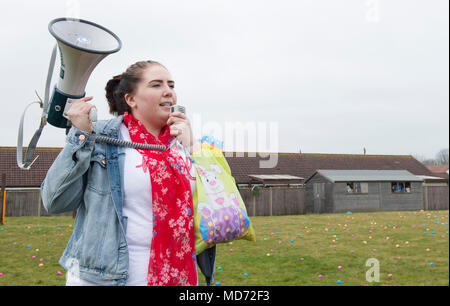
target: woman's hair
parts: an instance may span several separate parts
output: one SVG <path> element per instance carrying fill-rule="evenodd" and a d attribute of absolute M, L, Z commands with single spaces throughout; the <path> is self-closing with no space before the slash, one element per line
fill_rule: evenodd
<path fill-rule="evenodd" d="M 134 94 L 138 83 L 142 80 L 142 75 L 145 69 L 146 69 L 153 65 L 159 65 L 165 68 L 163 65 L 155 61 L 148 60 L 146 61 L 140 61 L 128 67 L 126 71 L 120 75 L 115 76 L 110 80 L 107 83 L 105 88 L 106 92 L 106 96 L 111 114 L 120 115 L 124 114 L 126 112 L 131 112 L 131 108 L 126 102 L 124 97 L 127 93 Z"/>

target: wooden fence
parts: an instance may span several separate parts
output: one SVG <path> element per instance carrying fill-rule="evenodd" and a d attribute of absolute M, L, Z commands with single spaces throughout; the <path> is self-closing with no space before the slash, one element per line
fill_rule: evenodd
<path fill-rule="evenodd" d="M 60 214 L 48 214 L 42 203 L 39 189 L 8 190 L 7 188 L 6 195 L 6 204 L 5 217 L 35 216 L 72 216 L 73 212 L 69 212 Z"/>
<path fill-rule="evenodd" d="M 261 187 L 257 190 L 253 191 L 248 188 L 240 188 L 240 193 L 243 200 L 246 205 L 248 215 L 252 216 L 292 215 L 305 214 L 305 206 L 304 187 L 271 187 L 261 188 Z"/>
<path fill-rule="evenodd" d="M 424 198 L 424 210 L 445 210 L 449 209 L 449 188 L 448 184 L 434 184 L 428 183 L 424 185 L 424 193 L 423 191 Z"/>
<path fill-rule="evenodd" d="M 257 192 L 245 187 L 241 187 L 239 191 L 245 203 L 247 210 L 249 216 L 294 215 L 305 214 L 305 189 L 302 187 L 259 187 Z M 17 190 L 6 190 L 6 206 L 5 217 L 34 216 L 72 216 L 74 212 L 69 212 L 61 214 L 48 214 L 42 204 L 39 189 Z M 424 210 L 444 210 L 449 209 L 449 189 L 448 185 L 426 184 L 424 187 Z"/>

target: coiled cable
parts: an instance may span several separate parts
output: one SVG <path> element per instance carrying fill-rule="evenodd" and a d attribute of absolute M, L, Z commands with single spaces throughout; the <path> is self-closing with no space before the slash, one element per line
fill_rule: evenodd
<path fill-rule="evenodd" d="M 162 145 L 146 144 L 136 143 L 124 140 L 117 139 L 103 136 L 96 136 L 95 138 L 95 142 L 100 143 L 105 143 L 123 147 L 133 148 L 137 149 L 150 150 L 167 151 L 168 149 L 166 146 Z"/>

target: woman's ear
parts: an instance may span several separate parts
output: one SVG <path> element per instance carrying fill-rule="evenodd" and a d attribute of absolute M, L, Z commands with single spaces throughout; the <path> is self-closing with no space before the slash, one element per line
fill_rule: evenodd
<path fill-rule="evenodd" d="M 129 105 L 132 109 L 136 107 L 136 102 L 133 95 L 129 93 L 126 93 L 124 97 L 125 102 Z"/>

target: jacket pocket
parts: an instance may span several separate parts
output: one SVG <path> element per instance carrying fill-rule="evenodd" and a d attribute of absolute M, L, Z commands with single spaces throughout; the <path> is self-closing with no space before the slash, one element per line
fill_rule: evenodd
<path fill-rule="evenodd" d="M 96 154 L 91 157 L 89 170 L 88 171 L 87 184 L 87 188 L 100 194 L 104 195 L 110 193 L 110 187 L 106 168 L 107 164 L 105 156 L 102 154 Z"/>

